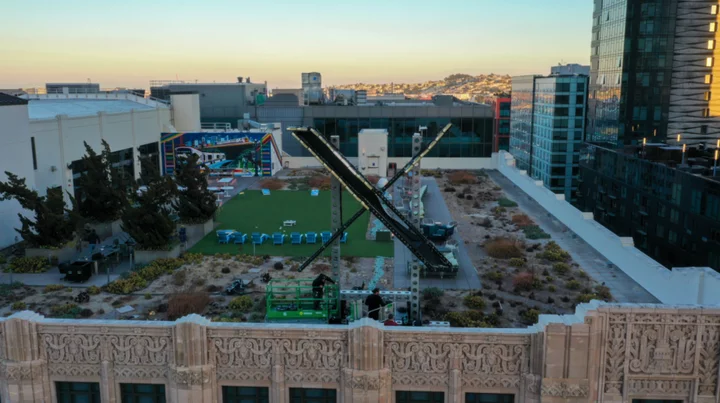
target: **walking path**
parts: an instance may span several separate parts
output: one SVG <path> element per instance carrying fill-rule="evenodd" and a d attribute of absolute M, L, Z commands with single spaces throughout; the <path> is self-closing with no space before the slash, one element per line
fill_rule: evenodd
<path fill-rule="evenodd" d="M 464 243 L 457 232 L 452 237 L 458 244 L 457 258 L 459 266 L 459 271 L 456 277 L 447 279 L 431 278 L 422 278 L 421 283 L 421 288 L 434 287 L 445 289 L 481 289 L 481 284 L 477 271 L 467 253 Z M 423 202 L 424 202 L 425 217 L 430 218 L 436 221 L 448 222 L 453 220 L 434 177 L 423 177 L 421 184 L 428 186 Z M 394 289 L 408 288 L 410 284 L 407 267 L 407 263 L 412 258 L 412 254 L 399 240 L 395 239 L 394 250 Z M 403 178 L 397 182 L 402 185 Z"/>
<path fill-rule="evenodd" d="M 570 253 L 572 257 L 589 276 L 609 287 L 616 301 L 630 303 L 660 303 L 657 299 L 640 285 L 619 269 L 613 265 L 591 246 L 578 237 L 549 213 L 529 196 L 498 171 L 487 171 L 495 183 L 503 189 L 511 199 L 518 203 L 519 207 L 535 221 L 544 231 L 548 233 L 557 244 Z"/>

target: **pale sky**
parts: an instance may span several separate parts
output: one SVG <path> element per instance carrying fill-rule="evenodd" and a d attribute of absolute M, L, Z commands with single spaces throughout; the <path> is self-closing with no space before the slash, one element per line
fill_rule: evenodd
<path fill-rule="evenodd" d="M 151 79 L 176 79 L 205 82 L 233 82 L 237 76 L 251 77 L 253 82 L 267 81 L 270 88 L 299 88 L 301 72 L 322 72 L 324 85 L 351 83 L 418 82 L 440 79 L 452 73 L 547 74 L 551 66 L 560 62 L 589 64 L 592 9 L 592 0 L 196 0 L 0 0 L 0 88 L 41 87 L 47 82 L 98 82 L 103 87 L 147 87 Z"/>

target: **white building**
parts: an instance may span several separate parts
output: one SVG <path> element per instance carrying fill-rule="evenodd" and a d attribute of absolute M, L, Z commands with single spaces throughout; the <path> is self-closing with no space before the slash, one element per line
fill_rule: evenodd
<path fill-rule="evenodd" d="M 35 177 L 33 171 L 32 149 L 33 145 L 29 132 L 28 101 L 1 93 L 0 94 L 0 181 L 7 181 L 6 170 L 26 179 L 26 183 L 29 188 L 35 188 Z M 24 211 L 16 200 L 0 201 L 0 248 L 12 244 L 19 235 L 13 228 L 20 228 L 20 221 L 17 214 Z"/>

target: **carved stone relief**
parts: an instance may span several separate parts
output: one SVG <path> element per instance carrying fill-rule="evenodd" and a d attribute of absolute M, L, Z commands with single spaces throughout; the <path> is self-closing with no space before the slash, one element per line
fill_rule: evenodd
<path fill-rule="evenodd" d="M 627 328 L 626 315 L 611 314 L 609 317 L 609 326 L 606 338 L 605 371 L 605 379 L 604 392 L 612 394 L 621 394 L 624 377 L 624 365 L 626 350 L 626 334 Z"/>
<path fill-rule="evenodd" d="M 664 380 L 642 379 L 630 379 L 628 382 L 628 388 L 630 393 L 639 394 L 650 394 L 668 396 L 668 395 L 679 396 L 689 396 L 692 386 L 692 381 L 686 380 L 676 380 L 668 379 Z"/>
<path fill-rule="evenodd" d="M 573 397 L 587 397 L 589 393 L 588 386 L 571 383 L 563 381 L 552 381 L 544 380 L 541 387 L 541 396 L 547 396 L 568 398 Z"/>

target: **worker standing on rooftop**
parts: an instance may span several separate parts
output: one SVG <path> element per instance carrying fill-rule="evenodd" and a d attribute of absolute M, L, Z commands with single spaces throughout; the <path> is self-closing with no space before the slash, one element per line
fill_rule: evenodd
<path fill-rule="evenodd" d="M 387 304 L 378 293 L 380 292 L 379 288 L 374 288 L 371 295 L 367 297 L 365 303 L 368 307 L 369 312 L 367 316 L 375 320 L 379 320 L 379 314 L 380 308 L 385 306 Z"/>

